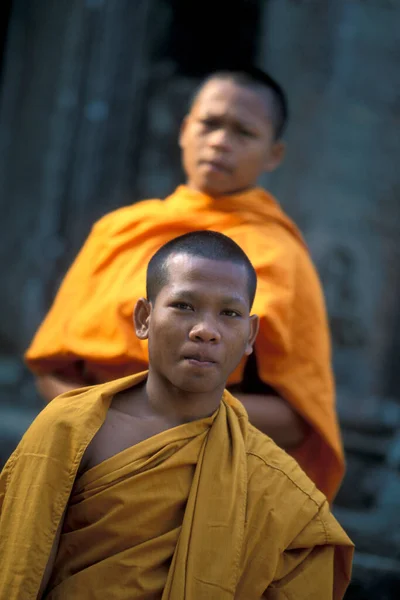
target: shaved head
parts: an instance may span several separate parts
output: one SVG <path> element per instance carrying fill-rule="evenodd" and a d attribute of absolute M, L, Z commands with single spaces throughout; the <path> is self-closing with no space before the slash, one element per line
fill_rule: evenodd
<path fill-rule="evenodd" d="M 195 93 L 191 102 L 191 107 L 195 104 L 202 91 L 208 83 L 215 80 L 230 81 L 242 87 L 250 88 L 264 97 L 270 117 L 272 121 L 276 140 L 281 138 L 285 129 L 288 117 L 288 108 L 286 96 L 280 85 L 271 77 L 258 68 L 252 67 L 238 70 L 222 70 L 214 72 L 205 79 Z"/>
<path fill-rule="evenodd" d="M 249 307 L 253 305 L 257 283 L 257 277 L 253 266 L 244 251 L 230 238 L 218 232 L 207 230 L 201 230 L 188 233 L 173 239 L 160 248 L 148 263 L 146 283 L 147 298 L 150 302 L 154 302 L 159 292 L 168 282 L 169 273 L 168 268 L 171 257 L 181 254 L 218 261 L 224 261 L 243 266 L 247 273 L 248 285 Z"/>

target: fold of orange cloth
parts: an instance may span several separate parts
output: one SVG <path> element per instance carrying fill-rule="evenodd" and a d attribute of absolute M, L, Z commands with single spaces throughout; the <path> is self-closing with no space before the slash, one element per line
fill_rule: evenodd
<path fill-rule="evenodd" d="M 243 406 L 226 391 L 214 415 L 160 433 L 96 465 L 77 478 L 78 469 L 83 453 L 104 421 L 114 395 L 144 380 L 146 373 L 61 395 L 46 407 L 28 430 L 0 476 L 0 596 L 9 600 L 36 599 L 60 521 L 65 511 L 65 517 L 54 569 L 44 597 L 50 599 L 108 597 L 118 600 L 190 600 L 259 599 L 266 589 L 268 598 L 342 598 L 350 577 L 352 554 L 352 543 L 330 513 L 327 501 L 293 459 L 249 423 Z"/>
<path fill-rule="evenodd" d="M 344 474 L 344 457 L 335 408 L 329 333 L 324 301 L 319 280 L 302 237 L 298 230 L 271 195 L 260 188 L 255 188 L 240 194 L 215 199 L 181 185 L 167 200 L 148 200 L 118 210 L 107 215 L 95 224 L 91 233 L 63 282 L 52 307 L 37 333 L 25 356 L 28 366 L 38 374 L 67 369 L 78 361 L 84 361 L 85 371 L 97 381 L 106 381 L 144 370 L 148 364 L 147 343 L 136 338 L 132 323 L 132 314 L 136 300 L 145 294 L 145 280 L 147 264 L 152 255 L 170 239 L 193 230 L 210 229 L 224 233 L 240 245 L 252 261 L 258 275 L 258 287 L 253 310 L 260 316 L 260 329 L 255 346 L 259 375 L 264 382 L 271 386 L 299 412 L 310 425 L 310 433 L 301 448 L 293 452 L 300 465 L 331 501 L 334 497 Z M 243 360 L 228 383 L 239 383 L 243 378 L 244 364 Z"/>

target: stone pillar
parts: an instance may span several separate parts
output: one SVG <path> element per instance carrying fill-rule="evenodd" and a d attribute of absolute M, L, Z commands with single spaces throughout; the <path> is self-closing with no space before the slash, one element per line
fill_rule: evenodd
<path fill-rule="evenodd" d="M 385 389 L 386 365 L 396 314 L 396 305 L 400 290 L 399 248 L 400 216 L 398 163 L 400 158 L 400 137 L 398 133 L 399 108 L 396 98 L 400 84 L 398 61 L 400 4 L 389 0 L 339 0 L 329 3 L 312 0 L 272 0 L 265 4 L 264 31 L 261 43 L 260 62 L 280 80 L 288 92 L 291 109 L 291 119 L 287 135 L 287 158 L 284 166 L 266 181 L 303 230 L 319 267 L 325 285 L 335 347 L 335 364 L 338 384 L 363 402 L 366 395 L 383 393 Z"/>
<path fill-rule="evenodd" d="M 339 412 L 347 457 L 347 474 L 333 509 L 355 542 L 357 550 L 349 598 L 398 598 L 400 565 L 395 549 L 399 547 L 400 525 L 398 516 L 400 436 L 399 370 L 400 224 L 399 180 L 400 146 L 399 123 L 399 41 L 400 3 L 390 0 L 338 0 L 329 3 L 316 0 L 270 0 L 265 6 L 260 63 L 277 77 L 288 92 L 292 116 L 286 138 L 288 146 L 287 159 L 283 167 L 265 181 L 300 226 L 312 251 L 323 281 L 332 329 Z"/>
<path fill-rule="evenodd" d="M 29 0 L 13 0 L 3 63 L 0 103 L 0 258 L 3 291 L 0 295 L 0 465 L 5 459 L 43 403 L 35 394 L 32 379 L 23 365 L 22 354 L 51 303 L 61 279 L 96 219 L 109 211 L 136 200 L 139 158 L 143 142 L 143 126 L 146 110 L 146 95 L 149 72 L 149 43 L 154 4 L 153 0 L 60 0 L 56 2 Z"/>
<path fill-rule="evenodd" d="M 148 72 L 148 33 L 152 4 L 149 0 L 106 2 L 101 0 L 42 2 L 14 0 L 10 24 L 0 110 L 0 182 L 2 211 L 0 256 L 6 273 L 7 297 L 0 300 L 1 313 L 9 316 L 1 325 L 4 344 L 21 348 L 26 346 L 49 305 L 61 277 L 96 219 L 106 212 L 134 200 L 137 163 L 142 143 L 142 128 Z"/>

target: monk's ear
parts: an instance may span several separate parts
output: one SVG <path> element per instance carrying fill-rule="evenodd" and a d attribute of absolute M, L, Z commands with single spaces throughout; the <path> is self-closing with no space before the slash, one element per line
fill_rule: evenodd
<path fill-rule="evenodd" d="M 274 171 L 283 161 L 286 151 L 286 144 L 282 141 L 276 141 L 270 150 L 265 166 L 265 171 L 270 172 Z"/>
<path fill-rule="evenodd" d="M 188 114 L 183 120 L 180 128 L 179 139 L 179 145 L 182 150 L 185 144 L 185 133 L 187 129 L 189 118 Z"/>
<path fill-rule="evenodd" d="M 259 317 L 256 315 L 251 315 L 250 318 L 250 328 L 249 335 L 245 351 L 245 355 L 248 356 L 253 352 L 254 343 L 258 333 L 259 327 Z"/>
<path fill-rule="evenodd" d="M 148 339 L 150 320 L 152 309 L 152 305 L 148 300 L 144 298 L 140 298 L 137 302 L 135 306 L 133 318 L 136 335 L 139 339 L 144 340 Z"/>

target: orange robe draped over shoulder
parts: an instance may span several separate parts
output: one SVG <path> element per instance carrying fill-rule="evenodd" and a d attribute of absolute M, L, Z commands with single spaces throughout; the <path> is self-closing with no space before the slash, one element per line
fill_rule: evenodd
<path fill-rule="evenodd" d="M 77 471 L 84 451 L 103 423 L 114 394 L 143 380 L 145 373 L 66 394 L 52 401 L 32 424 L 0 476 L 0 597 L 9 600 L 35 600 L 61 518 L 65 516 L 54 568 L 44 598 L 51 600 L 102 598 L 117 600 L 259 600 L 264 592 L 267 600 L 341 600 L 350 579 L 353 545 L 330 512 L 327 501 L 293 459 L 249 423 L 244 407 L 226 391 L 215 415 L 167 430 L 123 451 L 92 468 L 76 479 Z"/>
<path fill-rule="evenodd" d="M 95 376 L 95 381 L 106 381 L 147 369 L 147 343 L 137 339 L 132 324 L 133 309 L 137 299 L 145 294 L 145 279 L 147 263 L 151 257 L 164 243 L 177 236 L 198 229 L 210 229 L 224 233 L 240 245 L 252 261 L 258 276 L 258 288 L 253 311 L 261 317 L 260 330 L 255 347 L 260 378 L 271 386 L 297 410 L 311 426 L 306 442 L 292 453 L 301 466 L 331 501 L 334 497 L 344 474 L 344 458 L 336 414 L 329 334 L 324 300 L 319 280 L 305 244 L 297 228 L 283 212 L 276 201 L 264 190 L 256 188 L 241 194 L 215 199 L 181 185 L 167 200 L 148 200 L 112 212 L 98 221 L 65 278 L 52 307 L 37 333 L 26 355 L 27 364 L 37 374 L 67 369 L 76 361 L 84 361 L 87 374 Z M 239 383 L 243 377 L 244 360 L 232 377 L 229 383 Z"/>

